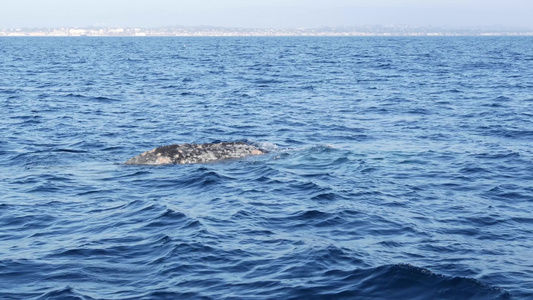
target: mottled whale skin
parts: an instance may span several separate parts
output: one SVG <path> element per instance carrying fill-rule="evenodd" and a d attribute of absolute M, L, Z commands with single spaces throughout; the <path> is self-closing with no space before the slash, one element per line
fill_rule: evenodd
<path fill-rule="evenodd" d="M 126 161 L 125 164 L 132 165 L 155 165 L 178 164 L 182 164 L 203 163 L 229 159 L 235 159 L 255 155 L 259 155 L 267 153 L 266 151 L 244 142 L 222 142 L 220 143 L 192 144 L 176 144 L 159 147 L 145 152 Z"/>

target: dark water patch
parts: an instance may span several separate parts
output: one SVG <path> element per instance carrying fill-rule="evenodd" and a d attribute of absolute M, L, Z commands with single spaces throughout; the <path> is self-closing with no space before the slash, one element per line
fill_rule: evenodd
<path fill-rule="evenodd" d="M 327 271 L 324 275 L 332 279 L 337 283 L 334 287 L 323 281 L 307 281 L 300 278 L 293 280 L 299 283 L 291 293 L 290 299 L 327 299 L 331 298 L 338 299 L 387 299 L 391 297 L 398 299 L 511 299 L 511 295 L 504 290 L 498 288 L 485 285 L 474 279 L 458 277 L 450 277 L 433 273 L 429 270 L 405 264 L 390 265 L 369 269 L 359 269 L 347 271 L 343 270 L 335 270 Z"/>
<path fill-rule="evenodd" d="M 467 299 L 511 299 L 511 295 L 507 292 L 498 288 L 485 285 L 473 279 L 457 277 L 449 277 L 433 273 L 429 270 L 408 265 L 393 265 L 391 266 L 384 266 L 362 272 L 362 274 L 354 274 L 345 279 L 349 279 L 353 280 L 357 278 L 361 282 L 359 286 L 362 296 L 381 298 L 385 298 L 391 295 L 398 299 L 426 299 L 430 298 L 447 299 L 454 299 L 458 298 Z M 360 292 L 356 292 L 355 296 Z"/>

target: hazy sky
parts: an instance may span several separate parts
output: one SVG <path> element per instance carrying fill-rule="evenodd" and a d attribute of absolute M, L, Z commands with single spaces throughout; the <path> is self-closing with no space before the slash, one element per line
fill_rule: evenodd
<path fill-rule="evenodd" d="M 152 27 L 172 25 L 183 25 L 187 26 L 206 25 L 232 27 L 269 27 L 273 28 L 368 25 L 401 25 L 458 27 L 489 26 L 533 28 L 533 0 L 0 0 L 0 28 L 31 27 L 80 27 L 93 26 Z"/>

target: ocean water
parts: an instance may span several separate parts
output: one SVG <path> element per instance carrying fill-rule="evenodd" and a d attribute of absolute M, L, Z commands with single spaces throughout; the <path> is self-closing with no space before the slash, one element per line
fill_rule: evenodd
<path fill-rule="evenodd" d="M 323 38 L 0 38 L 0 299 L 533 299 L 533 37 Z M 176 143 L 203 143 L 216 141 L 247 141 L 270 151 L 267 155 L 206 164 L 159 166 L 124 166 L 126 159 L 161 145 Z"/>

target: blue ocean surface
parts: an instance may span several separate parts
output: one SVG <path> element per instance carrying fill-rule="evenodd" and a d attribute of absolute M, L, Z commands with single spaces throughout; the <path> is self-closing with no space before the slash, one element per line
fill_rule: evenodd
<path fill-rule="evenodd" d="M 0 299 L 533 299 L 533 37 L 418 37 L 154 38 L 81 38 L 0 38 Z M 246 141 L 270 152 L 264 155 L 214 163 L 158 166 L 125 166 L 125 160 L 158 146 L 176 143 L 205 143 L 220 141 Z"/>

